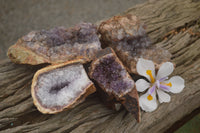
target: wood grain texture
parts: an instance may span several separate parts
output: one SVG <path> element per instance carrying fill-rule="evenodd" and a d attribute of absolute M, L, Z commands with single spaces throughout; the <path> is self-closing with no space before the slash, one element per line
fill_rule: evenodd
<path fill-rule="evenodd" d="M 168 49 L 173 55 L 172 59 L 176 64 L 176 68 L 173 74 L 182 76 L 186 81 L 184 90 L 180 93 L 175 95 L 171 94 L 171 102 L 161 104 L 156 111 L 149 113 L 142 112 L 141 117 L 141 123 L 137 123 L 133 116 L 124 109 L 117 112 L 110 110 L 104 106 L 96 94 L 94 94 L 87 98 L 85 102 L 70 110 L 59 113 L 55 115 L 44 115 L 38 112 L 33 104 L 33 103 L 30 93 L 30 87 L 33 74 L 43 66 L 16 65 L 8 61 L 0 62 L 0 132 L 10 133 L 21 132 L 41 133 L 50 132 L 60 133 L 69 132 L 75 133 L 79 132 L 96 133 L 102 132 L 109 133 L 130 133 L 140 133 L 149 132 L 158 133 L 166 131 L 174 123 L 200 106 L 200 51 L 200 1 L 184 0 L 163 0 L 161 1 L 153 1 L 134 7 L 123 13 L 124 14 L 134 14 L 140 17 L 143 22 L 147 25 L 147 31 L 154 44 Z"/>

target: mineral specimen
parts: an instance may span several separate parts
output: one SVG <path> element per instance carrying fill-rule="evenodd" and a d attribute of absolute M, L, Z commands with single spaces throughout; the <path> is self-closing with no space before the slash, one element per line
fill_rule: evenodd
<path fill-rule="evenodd" d="M 145 25 L 142 23 L 140 21 L 137 17 L 129 14 L 130 15 L 122 16 L 116 16 L 106 21 L 101 23 L 98 29 L 98 30 L 101 35 L 101 40 L 104 46 L 109 46 L 113 48 L 120 59 L 121 59 L 125 66 L 127 66 L 129 72 L 134 73 L 136 73 L 136 63 L 140 57 L 141 58 L 148 59 L 154 61 L 155 64 L 157 68 L 158 68 L 161 63 L 164 62 L 169 61 L 171 57 L 171 55 L 168 51 L 161 48 L 156 47 L 152 45 L 151 44 L 150 40 L 147 35 L 145 31 Z"/>
<path fill-rule="evenodd" d="M 96 26 L 90 23 L 80 23 L 80 24 L 75 26 L 75 27 L 67 29 L 63 27 L 59 27 L 52 29 L 49 30 L 33 31 L 24 36 L 18 40 L 16 44 L 10 47 L 8 51 L 8 56 L 13 62 L 23 64 L 30 64 L 35 65 L 43 63 L 62 63 L 68 61 L 77 59 L 81 59 L 83 63 L 84 62 L 90 61 L 97 52 L 97 51 L 101 50 L 101 46 L 98 35 L 97 34 L 97 30 Z"/>
<path fill-rule="evenodd" d="M 134 87 L 135 83 L 134 82 L 119 59 L 118 58 L 112 49 L 108 47 L 98 53 L 97 54 L 96 58 L 91 64 L 90 72 L 89 73 L 90 77 L 96 81 L 102 89 L 112 97 L 112 95 L 119 101 L 121 101 L 127 109 L 129 111 L 135 116 L 138 121 L 139 121 L 139 110 L 138 95 L 136 90 Z M 133 92 L 133 95 L 129 95 L 132 94 Z M 126 104 L 129 103 L 131 104 Z"/>
<path fill-rule="evenodd" d="M 66 107 L 66 109 L 71 108 L 84 100 L 86 96 L 96 91 L 96 90 L 93 84 L 89 79 L 83 67 L 79 62 L 80 61 L 69 61 L 69 62 L 56 65 L 51 65 L 36 72 L 33 79 L 32 83 L 31 92 L 33 99 L 34 103 L 40 112 L 45 113 L 52 114 L 63 111 Z"/>

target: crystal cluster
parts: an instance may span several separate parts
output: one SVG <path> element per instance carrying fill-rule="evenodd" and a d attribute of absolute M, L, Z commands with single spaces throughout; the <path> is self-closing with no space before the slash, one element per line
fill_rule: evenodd
<path fill-rule="evenodd" d="M 124 95 L 129 92 L 134 88 L 134 82 L 130 77 L 126 70 L 122 64 L 116 56 L 116 55 L 112 53 L 112 51 L 108 48 L 104 50 L 100 52 L 102 52 L 106 51 L 106 52 L 110 50 L 111 53 L 105 53 L 105 55 L 99 58 L 92 63 L 93 66 L 92 67 L 91 77 L 94 79 L 106 89 L 107 93 L 108 92 L 114 93 L 114 95 L 120 96 Z"/>
<path fill-rule="evenodd" d="M 67 29 L 63 27 L 58 27 L 49 30 L 33 31 L 24 36 L 20 39 L 19 39 L 17 43 L 10 48 L 8 52 L 8 56 L 15 62 L 23 64 L 32 64 L 34 65 L 44 63 L 60 63 L 65 62 L 71 60 L 80 59 L 84 62 L 86 62 L 92 60 L 93 56 L 100 50 L 101 50 L 101 46 L 98 35 L 97 34 L 97 30 L 96 26 L 90 23 L 81 23 L 79 24 L 74 27 Z"/>
<path fill-rule="evenodd" d="M 106 21 L 101 23 L 98 30 L 100 32 L 101 36 L 101 40 L 104 45 L 105 46 L 109 46 L 113 48 L 118 56 L 127 67 L 130 73 L 136 73 L 135 66 L 136 68 L 136 63 L 139 58 L 143 58 L 153 60 L 157 66 L 163 62 L 165 61 L 169 61 L 171 56 L 171 54 L 167 51 L 161 48 L 156 47 L 152 45 L 151 44 L 150 40 L 147 35 L 145 31 L 145 25 L 142 23 L 140 21 L 137 17 L 129 14 L 130 15 L 122 16 L 116 16 Z"/>

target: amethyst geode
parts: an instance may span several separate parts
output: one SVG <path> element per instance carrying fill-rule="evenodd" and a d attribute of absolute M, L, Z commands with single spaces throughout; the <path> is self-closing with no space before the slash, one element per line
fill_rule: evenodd
<path fill-rule="evenodd" d="M 136 89 L 135 88 L 135 84 L 133 80 L 128 73 L 125 68 L 112 49 L 113 48 L 107 48 L 102 50 L 96 55 L 96 59 L 92 61 L 90 70 L 89 74 L 91 78 L 95 80 L 103 90 L 107 93 L 105 98 L 109 96 L 110 101 L 109 99 L 108 101 L 114 104 L 116 103 L 112 101 L 117 101 L 122 103 L 127 110 L 134 115 L 138 122 L 139 120 L 140 122 L 140 115 L 138 98 L 138 94 Z"/>
<path fill-rule="evenodd" d="M 95 25 L 90 23 L 80 23 L 74 27 L 67 29 L 63 27 L 59 27 L 52 29 L 49 30 L 33 31 L 24 36 L 20 39 L 18 41 L 16 44 L 9 48 L 8 55 L 11 60 L 18 63 L 23 64 L 30 64 L 35 65 L 43 63 L 60 63 L 68 61 L 77 59 L 81 59 L 83 63 L 84 62 L 87 62 L 92 60 L 94 55 L 100 50 L 101 50 L 101 46 L 97 32 L 97 29 Z"/>
<path fill-rule="evenodd" d="M 142 58 L 154 61 L 155 64 L 157 68 L 158 68 L 161 63 L 164 62 L 169 61 L 171 57 L 171 55 L 168 51 L 163 49 L 164 48 L 159 48 L 152 45 L 145 31 L 145 26 L 136 16 L 132 15 L 128 14 L 130 15 L 122 16 L 116 16 L 109 19 L 101 23 L 98 29 L 98 30 L 101 35 L 101 39 L 100 39 L 104 47 L 108 46 L 113 48 L 118 56 L 128 69 L 129 72 L 133 73 L 137 73 L 135 67 L 136 69 L 136 64 L 139 58 Z"/>
<path fill-rule="evenodd" d="M 90 71 L 91 78 L 95 79 L 106 91 L 107 92 L 111 93 L 119 97 L 120 97 L 131 91 L 134 87 L 134 81 L 133 81 L 123 65 L 122 64 L 120 60 L 117 57 L 112 49 L 108 48 L 107 48 L 98 53 L 98 59 L 94 60 L 91 65 L 91 73 Z"/>
<path fill-rule="evenodd" d="M 80 103 L 90 94 L 95 92 L 96 90 L 93 83 L 92 83 L 88 77 L 86 72 L 82 64 L 77 60 L 78 61 L 70 61 L 65 63 L 61 63 L 56 65 L 51 65 L 47 67 L 43 68 L 36 72 L 36 73 L 33 78 L 31 90 L 31 94 L 33 98 L 33 101 L 39 111 L 43 113 L 54 114 L 63 111 L 64 109 L 68 109 L 71 108 L 79 103 Z"/>

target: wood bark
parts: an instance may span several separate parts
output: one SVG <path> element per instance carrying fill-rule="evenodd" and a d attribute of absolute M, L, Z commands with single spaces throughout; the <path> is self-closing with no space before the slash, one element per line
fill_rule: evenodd
<path fill-rule="evenodd" d="M 147 26 L 147 32 L 154 44 L 163 47 L 171 52 L 173 56 L 172 61 L 176 63 L 176 68 L 173 74 L 182 76 L 186 81 L 184 90 L 180 93 L 175 95 L 171 93 L 171 102 L 161 104 L 156 111 L 149 113 L 141 112 L 141 123 L 137 123 L 133 116 L 124 109 L 116 112 L 107 108 L 98 97 L 97 93 L 90 96 L 84 102 L 72 109 L 53 115 L 44 115 L 37 111 L 36 107 L 33 104 L 30 87 L 32 78 L 35 72 L 43 66 L 18 65 L 13 63 L 8 60 L 0 62 L 0 132 L 10 133 L 21 132 L 41 133 L 50 132 L 61 133 L 68 132 L 75 133 L 79 132 L 83 133 L 85 132 L 92 133 L 96 132 L 115 133 L 120 133 L 124 132 L 129 133 L 146 133 L 150 132 L 155 133 L 159 133 L 165 131 L 176 122 L 196 109 L 200 107 L 200 51 L 200 2 L 196 0 L 164 0 L 160 1 L 150 1 L 144 4 L 133 7 L 121 14 L 134 14 L 139 17 Z"/>

